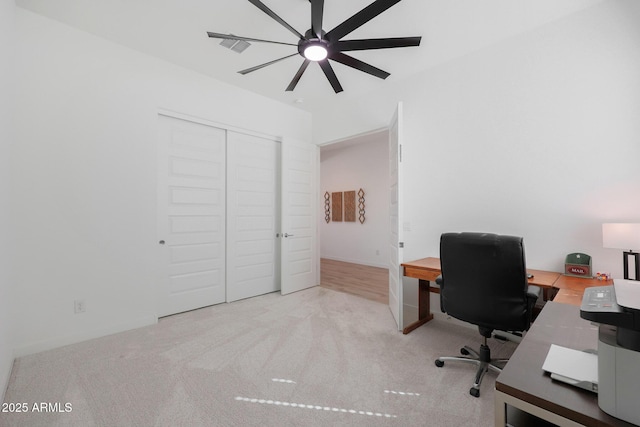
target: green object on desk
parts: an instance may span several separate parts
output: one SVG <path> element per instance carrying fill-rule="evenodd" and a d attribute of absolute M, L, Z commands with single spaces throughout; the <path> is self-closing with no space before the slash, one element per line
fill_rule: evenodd
<path fill-rule="evenodd" d="M 565 274 L 573 276 L 582 277 L 592 277 L 591 256 L 583 253 L 571 253 L 566 256 L 565 261 Z"/>

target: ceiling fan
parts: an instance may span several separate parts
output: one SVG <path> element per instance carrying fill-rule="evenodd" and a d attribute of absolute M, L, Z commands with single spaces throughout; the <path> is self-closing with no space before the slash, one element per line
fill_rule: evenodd
<path fill-rule="evenodd" d="M 385 71 L 343 53 L 349 51 L 419 46 L 422 37 L 374 38 L 376 39 L 340 40 L 345 36 L 402 0 L 377 0 L 361 10 L 331 30 L 326 33 L 322 28 L 324 0 L 310 0 L 311 6 L 311 28 L 303 35 L 285 21 L 270 9 L 261 0 L 248 0 L 254 5 L 297 36 L 299 40 L 297 44 L 266 40 L 211 32 L 207 32 L 208 36 L 212 38 L 258 42 L 297 46 L 298 52 L 263 64 L 239 71 L 243 75 L 247 74 L 299 54 L 303 57 L 304 61 L 288 86 L 285 91 L 293 91 L 298 83 L 301 77 L 311 62 L 317 62 L 337 94 L 343 90 L 328 59 L 338 62 L 382 79 L 386 79 L 390 74 Z"/>

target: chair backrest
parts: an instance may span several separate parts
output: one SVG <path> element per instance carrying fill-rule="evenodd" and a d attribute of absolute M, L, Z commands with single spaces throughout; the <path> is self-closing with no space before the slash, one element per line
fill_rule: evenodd
<path fill-rule="evenodd" d="M 526 292 L 528 287 L 523 239 L 519 237 L 484 233 L 466 233 L 446 233 L 441 236 L 440 249 L 443 288 L 441 292 L 441 310 L 456 318 L 479 326 L 486 329 L 496 329 L 510 331 L 523 331 L 529 328 L 529 317 Z"/>

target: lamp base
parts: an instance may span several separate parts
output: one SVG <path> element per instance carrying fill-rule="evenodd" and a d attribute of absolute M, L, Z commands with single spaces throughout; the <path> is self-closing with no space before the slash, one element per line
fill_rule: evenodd
<path fill-rule="evenodd" d="M 624 251 L 623 254 L 624 279 L 628 280 L 633 280 L 640 281 L 640 253 L 636 253 L 632 251 Z M 629 276 L 629 257 L 634 258 L 635 264 L 635 277 L 632 279 Z"/>

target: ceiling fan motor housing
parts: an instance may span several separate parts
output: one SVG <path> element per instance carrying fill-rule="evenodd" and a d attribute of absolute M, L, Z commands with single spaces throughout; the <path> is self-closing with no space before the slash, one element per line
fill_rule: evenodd
<path fill-rule="evenodd" d="M 321 38 L 318 38 L 314 32 L 310 29 L 305 33 L 305 37 L 300 39 L 298 43 L 298 51 L 301 56 L 307 58 L 307 55 L 305 55 L 305 50 L 310 47 L 317 46 L 324 48 L 327 53 L 327 56 L 330 56 L 332 52 L 330 48 L 330 42 L 325 38 L 326 32 L 322 30 Z"/>

